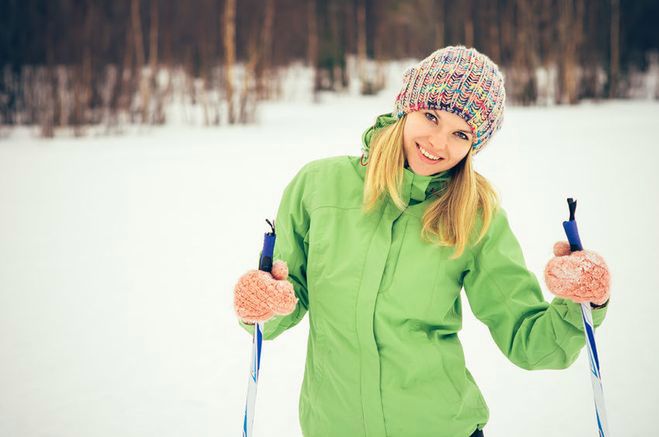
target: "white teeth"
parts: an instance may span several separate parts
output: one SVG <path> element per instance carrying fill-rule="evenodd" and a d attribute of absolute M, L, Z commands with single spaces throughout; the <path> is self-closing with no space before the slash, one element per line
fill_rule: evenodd
<path fill-rule="evenodd" d="M 422 147 L 420 145 L 418 146 L 423 155 L 431 159 L 435 160 L 439 160 L 440 158 L 441 157 L 437 157 L 431 154 Z"/>

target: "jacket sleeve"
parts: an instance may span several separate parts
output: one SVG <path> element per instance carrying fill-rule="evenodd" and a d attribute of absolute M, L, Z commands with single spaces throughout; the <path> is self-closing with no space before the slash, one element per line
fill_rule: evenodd
<path fill-rule="evenodd" d="M 310 223 L 307 200 L 309 191 L 307 166 L 304 166 L 294 177 L 285 188 L 278 209 L 275 221 L 275 229 L 276 237 L 273 255 L 273 261 L 279 259 L 287 262 L 289 272 L 288 281 L 292 283 L 298 302 L 293 312 L 287 315 L 276 315 L 266 321 L 263 325 L 263 339 L 268 340 L 274 339 L 284 331 L 294 326 L 300 322 L 308 310 L 308 296 L 306 274 L 306 264 L 308 248 L 307 236 Z M 256 326 L 245 323 L 238 319 L 238 324 L 253 336 Z"/>
<path fill-rule="evenodd" d="M 495 213 L 487 233 L 473 249 L 473 256 L 463 276 L 463 286 L 472 311 L 476 317 L 487 326 L 497 346 L 513 364 L 528 370 L 545 369 L 565 369 L 575 362 L 585 343 L 584 331 L 581 313 L 581 305 L 568 299 L 556 297 L 549 303 L 544 299 L 537 277 L 527 269 L 520 245 L 512 231 L 505 210 L 500 207 Z M 595 327 L 601 326 L 609 305 L 592 310 L 592 318 Z"/>

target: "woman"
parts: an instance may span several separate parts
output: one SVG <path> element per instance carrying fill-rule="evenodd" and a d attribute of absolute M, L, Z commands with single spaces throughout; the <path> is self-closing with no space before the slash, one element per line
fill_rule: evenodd
<path fill-rule="evenodd" d="M 557 297 L 546 303 L 535 275 L 526 268 L 522 252 L 492 185 L 472 168 L 472 160 L 501 126 L 505 99 L 504 80 L 496 65 L 485 55 L 465 46 L 451 46 L 438 50 L 405 72 L 393 113 L 382 114 L 362 136 L 362 156 L 336 156 L 306 163 L 285 189 L 276 218 L 275 265 L 271 274 L 250 269 L 235 285 L 234 306 L 241 326 L 253 335 L 253 321 L 264 321 L 264 339 L 274 339 L 309 313 L 309 332 L 305 373 L 299 400 L 300 423 L 304 436 L 435 437 L 482 436 L 490 410 L 466 365 L 460 340 L 462 287 L 475 316 L 487 325 L 497 346 L 513 363 L 524 369 L 563 369 L 573 364 L 585 343 L 579 302 L 591 302 L 595 327 L 601 324 L 607 312 L 609 275 L 604 259 L 589 250 L 570 253 L 566 242 L 558 242 L 545 271 L 546 284 Z"/>

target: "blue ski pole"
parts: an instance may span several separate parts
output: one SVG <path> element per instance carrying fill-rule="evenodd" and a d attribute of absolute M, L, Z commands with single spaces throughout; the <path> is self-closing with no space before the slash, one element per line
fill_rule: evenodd
<path fill-rule="evenodd" d="M 581 308 L 582 318 L 589 356 L 589 363 L 594 399 L 598 432 L 600 437 L 607 437 L 609 436 L 600 369 L 599 361 L 595 339 L 595 332 L 593 324 L 591 308 L 589 303 L 582 303 Z M 576 251 L 583 250 L 578 231 L 577 224 L 574 217 L 577 201 L 572 198 L 567 199 L 569 208 L 570 216 L 568 221 L 563 221 L 563 227 L 569 242 L 571 251 Z"/>
<path fill-rule="evenodd" d="M 255 405 L 257 388 L 260 366 L 263 326 L 262 322 L 255 322 L 255 327 L 252 345 L 251 361 L 246 404 L 245 408 L 242 437 L 252 437 L 252 433 L 255 409 Z M 264 242 L 259 261 L 259 270 L 271 272 L 273 261 L 273 255 L 276 237 L 274 220 L 272 223 L 266 219 L 271 228 L 271 232 L 264 233 Z"/>

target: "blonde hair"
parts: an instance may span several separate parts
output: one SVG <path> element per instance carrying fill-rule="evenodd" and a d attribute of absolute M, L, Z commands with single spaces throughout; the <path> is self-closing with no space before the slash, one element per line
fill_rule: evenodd
<path fill-rule="evenodd" d="M 486 233 L 496 209 L 499 205 L 499 196 L 488 180 L 473 169 L 472 162 L 472 148 L 462 161 L 451 169 L 451 177 L 444 189 L 436 193 L 438 197 L 425 209 L 421 237 L 430 243 L 436 242 L 439 246 L 454 246 L 455 250 L 451 260 L 460 257 L 470 242 L 472 233 L 478 222 L 483 223 L 480 232 L 474 244 L 478 243 Z M 400 196 L 400 187 L 402 183 L 404 169 L 403 132 L 406 114 L 394 123 L 374 132 L 369 144 L 368 163 L 364 186 L 363 211 L 368 212 L 374 208 L 380 199 L 388 194 L 393 203 L 402 211 L 406 206 Z"/>

